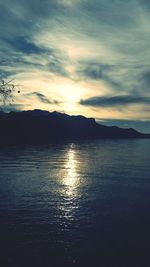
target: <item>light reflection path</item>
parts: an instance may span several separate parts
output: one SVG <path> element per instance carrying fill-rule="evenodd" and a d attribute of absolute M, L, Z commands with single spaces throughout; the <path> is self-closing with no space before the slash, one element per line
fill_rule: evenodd
<path fill-rule="evenodd" d="M 79 159 L 77 155 L 77 151 L 73 144 L 68 147 L 65 157 L 64 169 L 60 182 L 62 186 L 62 189 L 61 194 L 63 198 L 60 209 L 63 213 L 63 215 L 67 220 L 73 220 L 74 214 L 75 216 L 75 211 L 78 207 L 79 199 L 78 200 L 80 193 L 79 194 L 80 184 L 80 176 L 79 172 L 80 168 L 80 163 Z"/>
<path fill-rule="evenodd" d="M 65 167 L 65 174 L 63 178 L 63 185 L 64 185 L 66 189 L 65 191 L 66 195 L 71 196 L 69 197 L 74 196 L 77 190 L 77 188 L 79 185 L 79 177 L 77 172 L 78 162 L 76 158 L 76 153 L 72 145 L 69 149 L 67 155 Z"/>

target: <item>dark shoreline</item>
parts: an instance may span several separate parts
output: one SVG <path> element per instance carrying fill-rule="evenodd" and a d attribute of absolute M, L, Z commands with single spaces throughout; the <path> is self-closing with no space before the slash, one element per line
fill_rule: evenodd
<path fill-rule="evenodd" d="M 130 139 L 139 138 L 148 139 L 150 138 L 150 134 L 141 133 L 137 131 L 132 128 L 120 128 L 116 126 L 105 126 L 98 123 L 92 118 L 87 118 L 83 116 L 71 116 L 63 113 L 43 111 L 41 110 L 34 110 L 32 111 L 26 111 L 5 113 L 3 112 L 0 113 L 0 144 L 6 144 L 10 145 L 21 144 L 34 144 L 38 145 L 43 144 L 60 143 L 76 141 L 92 140 L 105 139 Z"/>

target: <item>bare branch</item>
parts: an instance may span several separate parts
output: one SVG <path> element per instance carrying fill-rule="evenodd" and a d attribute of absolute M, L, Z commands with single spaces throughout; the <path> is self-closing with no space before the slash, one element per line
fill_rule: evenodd
<path fill-rule="evenodd" d="M 8 101 L 9 104 L 14 101 L 14 93 L 16 90 L 19 94 L 20 92 L 20 90 L 18 90 L 18 85 L 17 85 L 11 82 L 13 82 L 13 79 L 6 82 L 5 80 L 0 80 L 0 98 L 4 106 Z"/>

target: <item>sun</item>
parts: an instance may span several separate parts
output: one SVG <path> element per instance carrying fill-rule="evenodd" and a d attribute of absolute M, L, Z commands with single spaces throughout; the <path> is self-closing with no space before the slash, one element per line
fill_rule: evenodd
<path fill-rule="evenodd" d="M 65 109 L 68 109 L 66 110 L 72 112 L 76 110 L 76 106 L 77 106 L 80 100 L 83 96 L 85 92 L 85 90 L 84 88 L 77 85 L 63 84 L 62 84 L 59 89 L 59 93 L 61 96 L 63 100 Z"/>
<path fill-rule="evenodd" d="M 67 101 L 71 103 L 75 103 L 76 102 L 82 97 L 84 89 L 78 86 L 74 85 L 65 84 L 61 86 L 60 92 L 63 98 Z"/>

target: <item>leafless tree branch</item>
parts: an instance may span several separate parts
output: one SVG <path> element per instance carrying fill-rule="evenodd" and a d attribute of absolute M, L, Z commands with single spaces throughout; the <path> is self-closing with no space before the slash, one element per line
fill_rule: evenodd
<path fill-rule="evenodd" d="M 8 81 L 6 81 L 2 79 L 1 81 L 0 79 L 0 98 L 4 106 L 6 103 L 10 103 L 9 104 L 14 101 L 14 93 L 16 90 L 19 94 L 20 93 L 19 86 L 13 83 L 13 79 Z"/>

